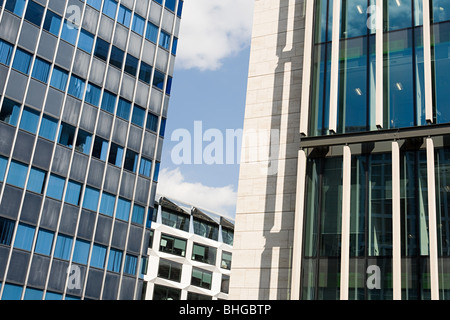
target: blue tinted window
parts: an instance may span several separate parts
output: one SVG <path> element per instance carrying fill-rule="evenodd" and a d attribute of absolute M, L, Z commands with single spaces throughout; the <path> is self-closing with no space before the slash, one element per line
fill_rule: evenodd
<path fill-rule="evenodd" d="M 40 128 L 39 132 L 39 136 L 45 138 L 49 140 L 54 141 L 54 140 L 56 136 L 58 125 L 58 121 L 46 115 L 44 115 L 42 119 Z"/>
<path fill-rule="evenodd" d="M 125 69 L 124 67 L 125 72 L 126 72 L 134 76 L 136 76 L 138 67 L 138 59 L 133 56 L 129 54 L 127 54 L 127 56 L 125 64 Z"/>
<path fill-rule="evenodd" d="M 28 1 L 27 9 L 25 15 L 25 20 L 26 20 L 38 26 L 42 25 L 41 24 L 45 8 L 42 6 L 32 1 Z"/>
<path fill-rule="evenodd" d="M 72 148 L 74 141 L 75 131 L 75 127 L 72 126 L 64 123 L 61 123 L 59 134 L 58 143 L 65 146 L 69 148 Z"/>
<path fill-rule="evenodd" d="M 94 35 L 87 31 L 83 29 L 81 29 L 81 30 L 78 43 L 78 48 L 79 48 L 91 54 L 93 45 L 94 39 Z"/>
<path fill-rule="evenodd" d="M 152 67 L 146 63 L 142 61 L 141 62 L 140 72 L 139 75 L 139 79 L 147 83 L 148 84 L 150 84 L 151 75 L 152 71 Z"/>
<path fill-rule="evenodd" d="M 143 35 L 144 30 L 145 26 L 145 19 L 143 18 L 139 15 L 135 13 L 134 16 L 132 26 L 132 30 L 137 33 L 141 35 Z"/>
<path fill-rule="evenodd" d="M 14 230 L 15 222 L 11 220 L 0 217 L 0 244 L 5 245 L 10 245 L 11 243 Z"/>
<path fill-rule="evenodd" d="M 111 113 L 114 113 L 116 102 L 117 96 L 107 91 L 104 91 L 101 105 L 101 109 Z"/>
<path fill-rule="evenodd" d="M 78 32 L 78 31 L 77 27 L 66 19 L 65 19 L 63 23 L 63 26 L 61 34 L 61 39 L 62 39 L 73 45 L 75 45 Z"/>
<path fill-rule="evenodd" d="M 178 1 L 177 16 L 180 17 L 182 16 L 182 13 L 184 1 L 180 0 Z"/>
<path fill-rule="evenodd" d="M 103 269 L 105 265 L 106 251 L 106 247 L 100 245 L 94 244 L 91 257 L 90 266 L 98 268 Z"/>
<path fill-rule="evenodd" d="M 157 70 L 155 70 L 153 81 L 153 86 L 154 86 L 162 90 L 163 90 L 164 86 L 164 81 L 165 77 L 164 73 L 161 72 Z"/>
<path fill-rule="evenodd" d="M 129 217 L 130 209 L 131 209 L 131 205 L 130 201 L 120 198 L 118 200 L 116 214 L 116 218 L 119 219 L 126 221 L 128 221 Z"/>
<path fill-rule="evenodd" d="M 162 4 L 162 0 L 155 0 L 157 3 Z"/>
<path fill-rule="evenodd" d="M 109 255 L 107 270 L 110 271 L 119 273 L 121 269 L 122 258 L 123 254 L 122 251 L 117 250 L 115 249 L 111 249 Z"/>
<path fill-rule="evenodd" d="M 87 4 L 88 4 L 98 10 L 100 10 L 101 4 L 102 1 L 100 0 L 87 0 Z"/>
<path fill-rule="evenodd" d="M 20 188 L 24 188 L 25 184 L 26 177 L 28 169 L 28 166 L 24 164 L 14 161 L 12 161 L 10 165 L 9 173 L 8 174 L 7 183 L 16 186 Z"/>
<path fill-rule="evenodd" d="M 154 43 L 156 43 L 158 35 L 158 27 L 153 24 L 149 22 L 148 21 L 146 35 L 146 39 Z"/>
<path fill-rule="evenodd" d="M 57 237 L 54 254 L 54 257 L 65 260 L 69 260 L 70 258 L 71 249 L 73 240 L 71 237 L 60 234 Z"/>
<path fill-rule="evenodd" d="M 106 61 L 108 57 L 109 47 L 110 44 L 107 42 L 99 38 L 97 38 L 96 44 L 95 46 L 94 55 L 99 58 L 105 61 Z"/>
<path fill-rule="evenodd" d="M 4 286 L 2 297 L 2 300 L 20 300 L 21 298 L 22 293 L 23 289 L 22 286 L 11 284 L 6 283 Z"/>
<path fill-rule="evenodd" d="M 155 162 L 155 169 L 153 179 L 154 181 L 158 181 L 159 176 L 160 164 L 159 162 Z"/>
<path fill-rule="evenodd" d="M 0 40 L 0 63 L 2 63 L 8 65 L 10 64 L 13 48 L 14 47 L 10 44 L 2 40 Z"/>
<path fill-rule="evenodd" d="M 145 208 L 141 206 L 135 204 L 133 208 L 132 221 L 134 223 L 143 224 L 145 212 Z"/>
<path fill-rule="evenodd" d="M 58 36 L 61 24 L 61 22 L 62 18 L 58 15 L 48 10 L 47 11 L 46 16 L 44 22 L 43 29 L 51 33 L 56 36 Z"/>
<path fill-rule="evenodd" d="M 43 292 L 43 290 L 36 289 L 32 288 L 26 288 L 24 298 L 24 300 L 42 300 Z"/>
<path fill-rule="evenodd" d="M 165 3 L 166 8 L 170 9 L 171 11 L 175 11 L 176 0 L 166 0 Z"/>
<path fill-rule="evenodd" d="M 88 257 L 89 253 L 90 243 L 86 241 L 78 239 L 77 238 L 75 245 L 75 247 L 72 260 L 75 262 L 82 264 L 87 264 Z"/>
<path fill-rule="evenodd" d="M 106 215 L 111 216 L 113 216 L 114 210 L 115 200 L 115 196 L 112 195 L 107 193 L 103 193 L 102 196 L 100 208 L 99 212 Z"/>
<path fill-rule="evenodd" d="M 138 155 L 136 152 L 132 151 L 129 149 L 127 149 L 125 157 L 124 165 L 124 169 L 128 170 L 132 172 L 136 172 L 136 170 L 138 159 Z"/>
<path fill-rule="evenodd" d="M 65 91 L 67 84 L 68 77 L 68 73 L 64 70 L 57 67 L 54 67 L 51 80 L 50 83 L 51 86 L 62 91 Z"/>
<path fill-rule="evenodd" d="M 161 121 L 160 132 L 160 136 L 163 137 L 164 137 L 165 133 L 166 123 L 167 120 L 164 118 L 163 117 Z"/>
<path fill-rule="evenodd" d="M 112 164 L 118 167 L 121 167 L 122 163 L 123 153 L 123 148 L 113 143 L 112 142 L 108 159 L 108 163 Z"/>
<path fill-rule="evenodd" d="M 99 194 L 100 194 L 99 190 L 90 187 L 86 187 L 84 195 L 83 206 L 83 208 L 93 211 L 97 211 L 97 209 L 99 198 Z"/>
<path fill-rule="evenodd" d="M 45 296 L 45 300 L 62 300 L 62 294 L 58 293 L 52 292 L 47 291 L 46 295 Z"/>
<path fill-rule="evenodd" d="M 155 115 L 151 113 L 148 113 L 147 120 L 146 128 L 151 131 L 156 132 L 157 131 L 158 123 L 158 117 Z"/>
<path fill-rule="evenodd" d="M 5 157 L 0 157 L 0 181 L 1 183 L 4 179 L 6 169 L 7 165 L 8 159 L 4 158 Z"/>
<path fill-rule="evenodd" d="M 125 260 L 124 269 L 124 273 L 127 274 L 134 275 L 136 274 L 137 264 L 137 258 L 136 256 L 128 255 L 127 253 Z"/>
<path fill-rule="evenodd" d="M 117 68 L 121 69 L 122 67 L 123 62 L 124 58 L 124 51 L 114 46 L 112 46 L 111 54 L 110 59 L 110 64 L 117 67 Z"/>
<path fill-rule="evenodd" d="M 49 231 L 42 229 L 40 229 L 38 233 L 37 241 L 36 243 L 35 252 L 38 253 L 45 255 L 50 255 L 53 242 L 54 234 L 54 232 Z"/>
<path fill-rule="evenodd" d="M 49 82 L 48 81 L 50 70 L 50 63 L 46 62 L 46 61 L 36 57 L 33 68 L 32 77 L 45 83 Z"/>
<path fill-rule="evenodd" d="M 129 120 L 131 107 L 131 103 L 121 98 L 119 100 L 117 111 L 117 116 L 122 118 L 126 120 Z"/>
<path fill-rule="evenodd" d="M 99 104 L 100 99 L 101 95 L 101 89 L 97 86 L 94 85 L 90 83 L 88 83 L 86 90 L 85 101 L 95 106 L 98 106 Z"/>
<path fill-rule="evenodd" d="M 67 185 L 66 195 L 65 198 L 65 202 L 68 203 L 78 206 L 79 204 L 81 192 L 81 184 L 78 183 L 73 181 L 69 181 Z"/>
<path fill-rule="evenodd" d="M 115 16 L 117 8 L 117 2 L 113 0 L 105 0 L 103 8 L 103 13 L 113 19 L 115 18 Z"/>
<path fill-rule="evenodd" d="M 145 118 L 146 111 L 142 108 L 138 106 L 135 105 L 133 109 L 132 122 L 134 124 L 138 126 L 143 127 L 144 122 Z"/>
<path fill-rule="evenodd" d="M 26 131 L 33 133 L 36 133 L 37 131 L 38 126 L 39 122 L 39 112 L 36 111 L 28 108 L 24 108 L 22 115 L 20 124 L 19 128 Z"/>
<path fill-rule="evenodd" d="M 166 94 L 170 95 L 171 93 L 172 84 L 173 78 L 169 76 L 168 77 L 166 89 Z"/>
<path fill-rule="evenodd" d="M 62 200 L 63 190 L 65 182 L 66 181 L 62 178 L 58 176 L 54 175 L 50 175 L 46 194 L 47 196 L 58 200 Z"/>
<path fill-rule="evenodd" d="M 130 25 L 131 17 L 131 11 L 125 7 L 121 5 L 120 4 L 119 11 L 117 19 L 117 22 L 122 24 L 127 27 L 131 26 Z"/>
<path fill-rule="evenodd" d="M 28 178 L 27 190 L 41 194 L 43 191 L 44 184 L 46 175 L 46 171 L 40 170 L 36 168 L 31 168 L 29 179 Z"/>
<path fill-rule="evenodd" d="M 106 161 L 108 145 L 108 141 L 105 140 L 97 136 L 95 139 L 92 154 L 92 156 L 103 161 Z"/>
<path fill-rule="evenodd" d="M 69 85 L 68 94 L 69 94 L 79 99 L 82 99 L 83 97 L 85 85 L 85 81 L 82 79 L 76 76 L 72 75 L 71 78 Z"/>
<path fill-rule="evenodd" d="M 16 70 L 17 70 L 26 74 L 28 74 L 30 70 L 32 55 L 27 52 L 23 50 L 18 48 L 15 55 L 14 60 L 12 67 Z"/>
<path fill-rule="evenodd" d="M 174 37 L 173 40 L 172 49 L 171 51 L 173 55 L 176 55 L 177 48 L 178 42 L 178 38 Z"/>
<path fill-rule="evenodd" d="M 147 177 L 150 177 L 151 171 L 152 161 L 144 158 L 141 158 L 141 160 L 139 174 L 143 175 Z"/>
<path fill-rule="evenodd" d="M 5 7 L 5 9 L 6 9 L 14 13 L 19 16 L 22 16 L 24 9 L 26 0 L 7 0 Z"/>
<path fill-rule="evenodd" d="M 82 153 L 87 154 L 91 153 L 90 152 L 91 145 L 92 141 L 92 135 L 89 133 L 82 130 L 79 130 L 75 147 L 75 150 Z"/>
<path fill-rule="evenodd" d="M 159 45 L 164 48 L 168 50 L 170 45 L 170 35 L 164 31 L 161 31 L 159 42 Z"/>
<path fill-rule="evenodd" d="M 14 101 L 7 98 L 4 98 L 4 99 L 1 110 L 0 111 L 0 121 L 2 121 L 14 126 L 18 125 L 17 124 L 20 112 L 20 104 Z"/>
<path fill-rule="evenodd" d="M 32 246 L 35 230 L 35 228 L 31 226 L 20 223 L 18 227 L 14 243 L 14 248 L 22 249 L 25 250 L 30 251 Z"/>

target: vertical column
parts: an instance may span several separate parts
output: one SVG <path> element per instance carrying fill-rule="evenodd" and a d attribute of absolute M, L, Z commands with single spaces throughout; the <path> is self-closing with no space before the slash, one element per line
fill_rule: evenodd
<path fill-rule="evenodd" d="M 384 100 L 383 91 L 384 87 L 383 80 L 383 31 L 383 0 L 376 0 L 376 126 L 379 128 L 383 128 L 383 98 Z"/>
<path fill-rule="evenodd" d="M 292 263 L 291 290 L 291 300 L 298 300 L 300 297 L 301 264 L 302 252 L 303 220 L 304 207 L 305 203 L 305 191 L 307 158 L 304 150 L 299 150 L 298 155 L 297 185 L 296 194 L 295 220 L 294 223 L 294 237 L 293 242 Z"/>
<path fill-rule="evenodd" d="M 431 300 L 439 300 L 438 256 L 437 233 L 436 206 L 435 170 L 434 145 L 432 138 L 427 138 L 426 142 L 427 160 L 427 178 L 428 200 L 429 231 L 430 251 L 430 270 L 431 292 Z"/>
<path fill-rule="evenodd" d="M 430 10 L 430 2 L 427 0 L 423 0 L 423 34 L 424 56 L 424 74 L 425 96 L 425 113 L 427 122 L 433 123 L 433 114 L 432 81 L 432 74 L 431 51 L 431 33 Z"/>
<path fill-rule="evenodd" d="M 329 128 L 330 132 L 337 133 L 337 117 L 338 95 L 339 68 L 339 44 L 340 22 L 341 1 L 334 1 L 333 5 L 332 38 L 331 61 L 330 98 L 329 121 Z"/>
<path fill-rule="evenodd" d="M 393 287 L 393 300 L 401 300 L 401 222 L 400 189 L 400 151 L 398 142 L 394 141 L 392 144 L 392 227 L 393 249 Z"/>
<path fill-rule="evenodd" d="M 311 0 L 306 2 L 305 21 L 304 46 L 303 67 L 301 101 L 300 126 L 300 134 L 307 136 L 308 134 L 309 111 L 310 97 L 311 75 L 312 48 L 313 42 L 313 29 L 314 11 L 315 1 Z"/>
<path fill-rule="evenodd" d="M 351 192 L 351 152 L 349 146 L 344 146 L 343 153 L 343 180 L 342 203 L 342 231 L 341 238 L 342 236 L 341 245 L 341 270 L 340 293 L 340 300 L 348 300 L 349 286 L 349 267 L 350 245 L 350 226 Z"/>

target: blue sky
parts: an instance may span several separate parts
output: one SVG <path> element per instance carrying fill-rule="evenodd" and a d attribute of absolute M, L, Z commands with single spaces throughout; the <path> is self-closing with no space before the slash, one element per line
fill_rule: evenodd
<path fill-rule="evenodd" d="M 180 142 L 172 140 L 172 134 L 181 129 L 190 134 L 192 149 L 191 161 L 194 162 L 194 143 L 201 142 L 202 137 L 194 134 L 194 123 L 201 121 L 203 135 L 210 128 L 223 135 L 225 147 L 226 130 L 237 130 L 243 127 L 250 47 L 251 27 L 253 0 L 186 0 L 185 3 L 179 38 L 179 47 L 175 64 L 174 77 L 161 164 L 161 172 L 157 192 L 234 218 L 239 172 L 238 160 L 235 153 L 233 164 L 203 164 L 191 164 L 175 164 L 171 153 Z M 203 141 L 203 151 L 211 142 Z M 224 147 L 222 160 L 225 162 L 226 151 Z M 234 141 L 236 152 L 238 142 Z"/>

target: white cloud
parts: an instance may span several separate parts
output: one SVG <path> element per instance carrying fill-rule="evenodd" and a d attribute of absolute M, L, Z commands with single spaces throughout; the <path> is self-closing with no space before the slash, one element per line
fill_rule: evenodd
<path fill-rule="evenodd" d="M 253 4 L 254 0 L 186 0 L 183 9 L 179 38 L 180 38 L 176 62 L 178 67 L 184 69 L 197 68 L 201 70 L 215 70 L 221 67 L 221 62 L 224 58 L 232 56 L 240 51 L 250 44 L 253 12 Z"/>
<path fill-rule="evenodd" d="M 212 187 L 206 186 L 200 183 L 194 183 L 186 181 L 179 168 L 172 170 L 165 168 L 160 171 L 157 192 L 159 195 L 186 203 L 190 205 L 205 209 L 234 219 L 235 215 L 235 208 L 237 195 L 232 186 L 216 187 Z"/>

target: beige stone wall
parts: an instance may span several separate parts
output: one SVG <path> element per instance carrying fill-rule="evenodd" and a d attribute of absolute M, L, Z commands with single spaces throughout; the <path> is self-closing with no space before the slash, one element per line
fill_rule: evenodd
<path fill-rule="evenodd" d="M 303 55 L 304 21 L 304 0 L 255 0 L 253 30 L 244 129 L 244 141 L 242 151 L 231 277 L 229 299 L 289 299 L 290 278 L 295 204 L 296 196 L 297 160 L 299 147 L 300 101 Z M 245 137 L 250 136 L 254 131 L 259 139 Z M 267 139 L 270 131 L 272 139 Z"/>

